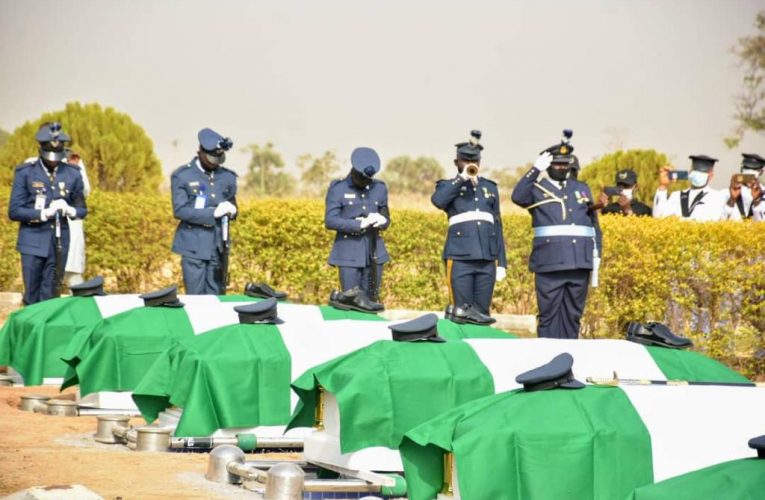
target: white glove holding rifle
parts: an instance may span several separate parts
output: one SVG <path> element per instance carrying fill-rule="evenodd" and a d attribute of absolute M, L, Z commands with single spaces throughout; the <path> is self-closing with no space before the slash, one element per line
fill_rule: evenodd
<path fill-rule="evenodd" d="M 54 213 L 57 211 L 61 211 L 62 213 L 70 218 L 76 217 L 76 209 L 67 204 L 66 200 L 60 199 L 56 199 L 51 202 L 49 209 L 53 209 Z"/>
<path fill-rule="evenodd" d="M 226 215 L 233 215 L 237 212 L 235 205 L 227 201 L 223 201 L 215 209 L 213 214 L 215 218 L 220 218 Z"/>
<path fill-rule="evenodd" d="M 369 214 L 368 218 L 372 219 L 372 227 L 379 227 L 387 223 L 387 218 L 381 214 L 379 213 L 373 213 Z"/>

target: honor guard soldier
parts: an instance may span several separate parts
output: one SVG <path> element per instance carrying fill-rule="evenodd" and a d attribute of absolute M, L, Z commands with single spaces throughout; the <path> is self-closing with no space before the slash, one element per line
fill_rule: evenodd
<path fill-rule="evenodd" d="M 593 208 L 592 195 L 587 184 L 568 178 L 573 147 L 568 141 L 573 133 L 569 130 L 564 130 L 564 141 L 545 150 L 535 162 L 533 168 L 520 179 L 512 194 L 513 202 L 530 211 L 534 235 L 529 264 L 530 271 L 535 273 L 535 285 L 539 313 L 537 331 L 539 337 L 577 339 L 588 292 L 588 279 L 597 287 L 597 274 L 602 246 L 602 239 L 596 212 Z"/>
<path fill-rule="evenodd" d="M 690 189 L 674 192 L 668 195 L 667 189 L 670 184 L 678 179 L 678 172 L 673 171 L 667 166 L 660 168 L 659 183 L 654 199 L 653 214 L 654 218 L 661 218 L 669 216 L 676 216 L 684 219 L 698 221 L 741 220 L 737 210 L 726 202 L 736 190 L 733 179 L 728 193 L 711 188 L 709 184 L 714 174 L 714 165 L 718 160 L 705 155 L 690 155 L 691 169 L 686 175 L 691 185 Z"/>
<path fill-rule="evenodd" d="M 183 277 L 186 294 L 203 294 L 218 295 L 224 293 L 226 277 L 223 262 L 228 243 L 224 239 L 229 219 L 237 215 L 236 197 L 237 187 L 237 174 L 231 170 L 222 166 L 226 159 L 226 153 L 233 145 L 232 141 L 207 127 L 198 133 L 199 149 L 196 157 L 174 171 L 171 177 L 172 205 L 175 218 L 179 220 L 172 247 L 173 252 L 180 254 Z"/>
<path fill-rule="evenodd" d="M 454 161 L 458 174 L 453 178 L 438 181 L 431 199 L 432 203 L 447 214 L 449 226 L 442 257 L 446 265 L 447 286 L 449 290 L 449 304 L 446 309 L 445 317 L 459 323 L 491 324 L 495 321 L 489 314 L 495 283 L 506 277 L 506 257 L 500 209 L 499 191 L 495 182 L 478 174 L 483 147 L 480 143 L 481 131 L 473 130 L 469 141 L 456 144 L 456 157 Z"/>
<path fill-rule="evenodd" d="M 384 264 L 390 260 L 382 237 L 378 233 L 388 228 L 390 224 L 387 187 L 383 181 L 373 178 L 380 169 L 380 158 L 372 148 L 360 147 L 352 151 L 351 160 L 352 168 L 345 178 L 330 182 L 325 201 L 325 227 L 336 232 L 335 240 L 328 260 L 329 264 L 338 267 L 341 291 L 334 291 L 330 297 L 330 305 L 345 310 L 350 309 L 366 312 L 377 312 L 385 309 L 378 299 Z"/>
<path fill-rule="evenodd" d="M 765 159 L 756 154 L 742 153 L 742 163 L 740 169 L 741 183 L 741 191 L 737 197 L 735 191 L 728 203 L 734 203 L 741 217 L 762 221 L 765 213 L 765 204 L 761 204 L 763 192 L 765 188 L 761 183 L 760 180 L 765 164 Z"/>
<path fill-rule="evenodd" d="M 28 305 L 59 296 L 69 245 L 69 219 L 81 219 L 86 216 L 87 210 L 83 192 L 83 182 L 78 167 L 65 163 L 66 155 L 65 145 L 71 139 L 63 132 L 60 123 L 45 123 L 38 131 L 35 137 L 39 144 L 39 156 L 35 161 L 22 164 L 16 168 L 9 204 L 9 218 L 19 222 L 17 249 L 21 254 L 24 291 L 23 302 Z"/>

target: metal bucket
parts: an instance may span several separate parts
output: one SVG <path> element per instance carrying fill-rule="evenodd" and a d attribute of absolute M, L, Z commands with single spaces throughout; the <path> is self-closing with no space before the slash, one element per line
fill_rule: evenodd
<path fill-rule="evenodd" d="M 135 429 L 137 433 L 136 440 L 136 451 L 168 451 L 170 444 L 170 437 L 171 429 L 158 427 L 142 426 Z"/>
<path fill-rule="evenodd" d="M 46 402 L 51 398 L 48 396 L 37 394 L 25 394 L 21 396 L 20 406 L 19 409 L 23 411 L 35 411 L 35 407 L 44 407 Z"/>
<path fill-rule="evenodd" d="M 45 404 L 46 408 L 44 412 L 49 415 L 60 416 L 65 416 L 69 417 L 78 415 L 78 404 L 74 401 L 69 400 L 49 399 Z"/>
<path fill-rule="evenodd" d="M 13 378 L 9 376 L 5 375 L 0 375 L 0 386 L 13 386 Z"/>
<path fill-rule="evenodd" d="M 116 436 L 113 432 L 113 430 L 116 426 L 127 427 L 130 417 L 123 415 L 105 415 L 97 417 L 97 431 L 94 437 L 97 442 L 109 444 L 124 443 L 125 440 Z"/>

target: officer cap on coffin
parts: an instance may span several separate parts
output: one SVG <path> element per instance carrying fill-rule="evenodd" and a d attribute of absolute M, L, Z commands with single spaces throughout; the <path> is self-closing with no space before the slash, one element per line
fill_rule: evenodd
<path fill-rule="evenodd" d="M 392 330 L 392 340 L 399 342 L 425 341 L 434 342 L 445 342 L 447 341 L 438 335 L 437 327 L 438 317 L 436 314 L 430 313 L 409 321 L 389 326 L 388 328 Z"/>
<path fill-rule="evenodd" d="M 73 296 L 102 296 L 107 295 L 103 289 L 104 280 L 102 276 L 99 276 L 75 285 L 69 286 Z"/>
<path fill-rule="evenodd" d="M 481 160 L 481 151 L 483 150 L 483 146 L 479 143 L 483 133 L 479 130 L 472 130 L 470 133 L 471 137 L 468 142 L 461 142 L 454 145 L 457 149 L 456 154 L 457 159 L 467 161 L 477 162 Z"/>
<path fill-rule="evenodd" d="M 138 297 L 144 300 L 144 306 L 149 307 L 163 306 L 168 307 L 183 307 L 184 304 L 177 299 L 177 286 L 173 284 L 172 286 L 140 295 Z"/>
<path fill-rule="evenodd" d="M 757 450 L 758 456 L 760 458 L 765 458 L 765 434 L 760 436 L 756 437 L 749 440 L 748 444 L 750 448 Z"/>
<path fill-rule="evenodd" d="M 530 392 L 555 388 L 581 389 L 586 385 L 575 379 L 572 371 L 573 357 L 568 353 L 563 353 L 558 355 L 548 363 L 518 375 L 516 378 L 517 383 L 523 384 L 525 391 Z"/>
<path fill-rule="evenodd" d="M 239 318 L 239 322 L 243 324 L 261 323 L 274 324 L 282 323 L 277 314 L 277 300 L 272 297 L 263 301 L 234 307 L 234 311 L 238 312 Z"/>
<path fill-rule="evenodd" d="M 692 347 L 693 343 L 690 339 L 678 336 L 671 331 L 666 325 L 656 322 L 650 322 L 643 324 L 636 322 L 629 322 L 627 325 L 627 340 L 645 345 L 652 345 L 669 348 L 678 349 Z"/>
<path fill-rule="evenodd" d="M 374 149 L 367 147 L 359 147 L 354 149 L 351 156 L 351 163 L 354 170 L 362 174 L 368 178 L 372 178 L 380 169 L 380 157 Z"/>
<path fill-rule="evenodd" d="M 630 186 L 634 186 L 637 182 L 637 175 L 635 171 L 630 169 L 625 169 L 617 172 L 615 179 L 615 184 L 620 185 Z"/>
<path fill-rule="evenodd" d="M 272 287 L 265 283 L 248 282 L 245 286 L 244 290 L 244 294 L 251 297 L 270 298 L 272 297 L 278 300 L 282 300 L 287 298 L 287 293 L 275 290 Z"/>
<path fill-rule="evenodd" d="M 690 155 L 688 159 L 691 159 L 691 168 L 698 171 L 703 172 L 710 172 L 714 168 L 715 164 L 718 160 L 714 158 L 704 155 Z"/>
<path fill-rule="evenodd" d="M 753 170 L 762 170 L 765 165 L 765 158 L 762 158 L 760 155 L 747 153 L 742 153 L 742 167 Z"/>

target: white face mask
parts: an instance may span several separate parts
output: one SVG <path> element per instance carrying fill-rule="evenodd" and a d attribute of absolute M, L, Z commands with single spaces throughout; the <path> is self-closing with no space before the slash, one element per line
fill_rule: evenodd
<path fill-rule="evenodd" d="M 632 188 L 626 189 L 628 188 L 625 188 L 621 190 L 621 194 L 627 198 L 628 200 L 632 200 L 633 193 L 633 189 Z"/>
<path fill-rule="evenodd" d="M 705 186 L 708 182 L 709 174 L 704 172 L 701 172 L 696 170 L 692 170 L 689 174 L 689 180 L 691 184 L 694 188 L 700 188 Z"/>
<path fill-rule="evenodd" d="M 755 169 L 742 168 L 741 170 L 741 174 L 748 175 L 752 175 L 756 177 L 754 178 L 759 178 L 762 173 L 762 170 L 753 170 Z"/>

